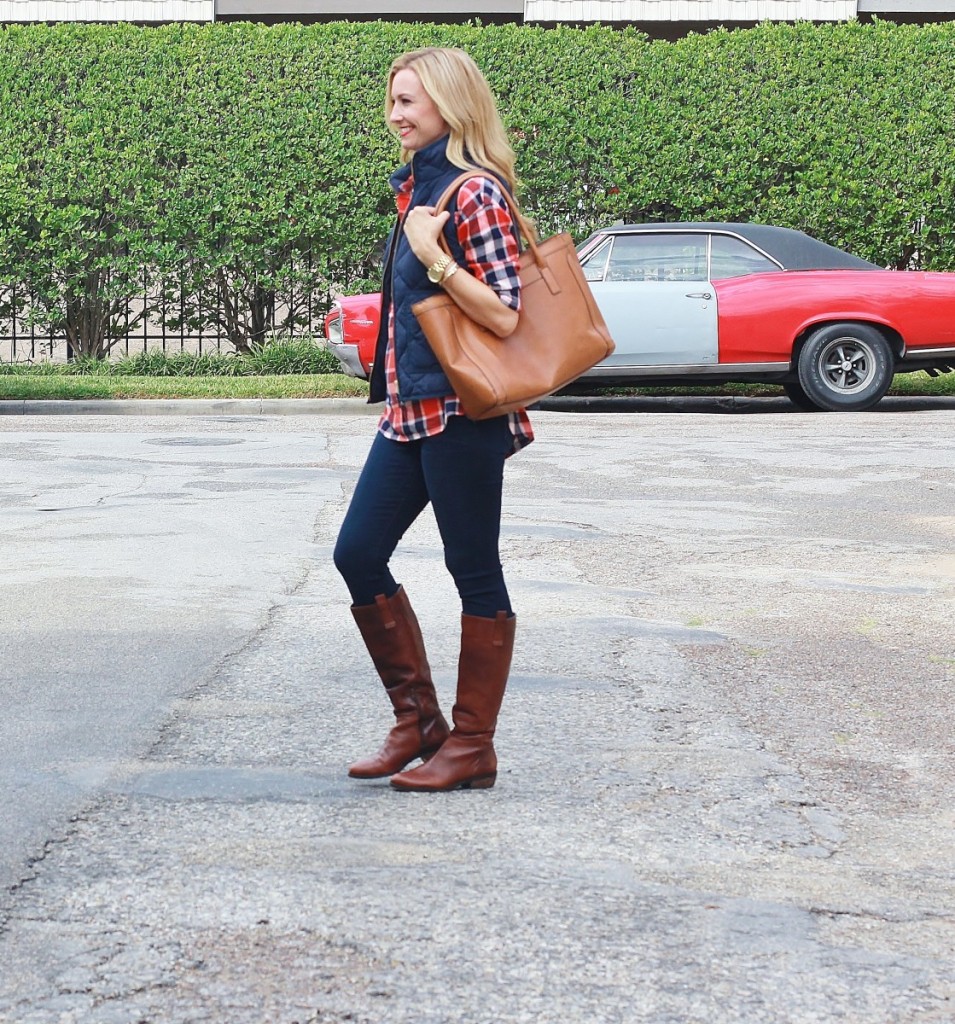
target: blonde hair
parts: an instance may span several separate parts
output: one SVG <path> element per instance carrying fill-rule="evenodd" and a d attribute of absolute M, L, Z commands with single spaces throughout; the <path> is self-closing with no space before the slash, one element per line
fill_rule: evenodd
<path fill-rule="evenodd" d="M 502 123 L 493 94 L 484 76 L 472 58 L 461 49 L 429 47 L 403 54 L 394 61 L 389 72 L 385 104 L 386 121 L 393 110 L 392 83 L 397 71 L 413 69 L 450 131 L 447 154 L 451 163 L 466 170 L 476 166 L 484 167 L 498 174 L 513 192 L 516 188 L 515 156 Z M 407 160 L 410 154 L 403 148 L 402 159 Z"/>

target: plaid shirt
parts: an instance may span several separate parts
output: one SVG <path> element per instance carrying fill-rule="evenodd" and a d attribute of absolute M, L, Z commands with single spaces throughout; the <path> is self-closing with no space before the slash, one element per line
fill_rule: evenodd
<path fill-rule="evenodd" d="M 455 222 L 459 240 L 464 250 L 467 268 L 475 277 L 491 287 L 509 308 L 520 310 L 520 283 L 516 272 L 519 252 L 511 215 L 498 185 L 489 179 L 476 178 L 468 181 L 459 189 Z M 451 416 L 464 414 L 456 395 L 418 400 L 401 401 L 398 394 L 394 339 L 394 307 L 388 310 L 388 343 L 385 355 L 386 401 L 379 425 L 380 431 L 388 438 L 399 441 L 412 441 L 440 433 Z M 535 439 L 527 412 L 522 409 L 509 414 L 509 424 L 514 440 L 513 453 L 518 451 Z M 413 181 L 410 177 L 395 196 L 399 212 L 402 216 L 410 203 Z"/>

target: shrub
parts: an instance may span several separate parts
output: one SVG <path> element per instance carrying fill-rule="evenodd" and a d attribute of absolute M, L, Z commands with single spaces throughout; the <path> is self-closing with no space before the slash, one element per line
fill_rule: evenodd
<path fill-rule="evenodd" d="M 384 78 L 391 59 L 402 50 L 432 44 L 461 46 L 476 56 L 501 100 L 503 118 L 518 151 L 524 206 L 545 234 L 565 227 L 578 238 L 611 221 L 754 219 L 800 228 L 885 266 L 955 269 L 955 158 L 949 137 L 955 109 L 949 71 L 955 46 L 955 25 L 772 25 L 656 43 L 631 30 L 340 22 L 320 25 L 54 25 L 8 26 L 0 30 L 0 312 L 18 308 L 45 326 L 64 331 L 78 354 L 102 357 L 127 330 L 126 302 L 153 284 L 157 293 L 186 298 L 183 317 L 192 329 L 222 329 L 241 353 L 253 354 L 265 343 L 275 309 L 285 309 L 282 334 L 299 333 L 318 318 L 334 292 L 376 289 L 381 242 L 395 220 L 387 181 L 398 151 L 381 118 Z"/>

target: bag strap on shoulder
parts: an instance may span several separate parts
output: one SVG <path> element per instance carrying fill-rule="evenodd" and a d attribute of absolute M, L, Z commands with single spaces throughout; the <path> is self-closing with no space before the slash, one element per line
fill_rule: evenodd
<path fill-rule="evenodd" d="M 543 266 L 544 262 L 537 249 L 537 235 L 531 224 L 522 214 L 516 201 L 507 188 L 495 174 L 482 169 L 476 169 L 471 171 L 466 171 L 453 180 L 440 197 L 434 207 L 434 212 L 439 213 L 445 210 L 453 197 L 464 183 L 474 178 L 487 178 L 497 183 L 504 197 L 519 233 L 527 242 L 537 263 Z M 449 248 L 442 233 L 437 241 L 450 256 Z"/>

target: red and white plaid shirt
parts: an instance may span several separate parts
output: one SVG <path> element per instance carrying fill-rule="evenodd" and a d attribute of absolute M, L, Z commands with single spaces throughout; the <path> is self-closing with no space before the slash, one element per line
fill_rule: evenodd
<path fill-rule="evenodd" d="M 455 221 L 458 237 L 464 251 L 467 268 L 474 276 L 494 289 L 503 303 L 516 310 L 520 310 L 520 284 L 517 272 L 519 249 L 509 208 L 496 182 L 485 178 L 473 178 L 459 189 Z M 388 438 L 399 441 L 411 441 L 441 433 L 451 415 L 465 415 L 456 395 L 416 400 L 400 400 L 398 390 L 394 336 L 394 306 L 388 312 L 388 341 L 385 356 L 386 401 L 379 425 L 380 431 Z M 527 412 L 521 409 L 509 414 L 509 424 L 514 439 L 513 454 L 535 439 Z M 399 212 L 403 216 L 411 200 L 413 181 L 410 177 L 396 195 Z"/>

